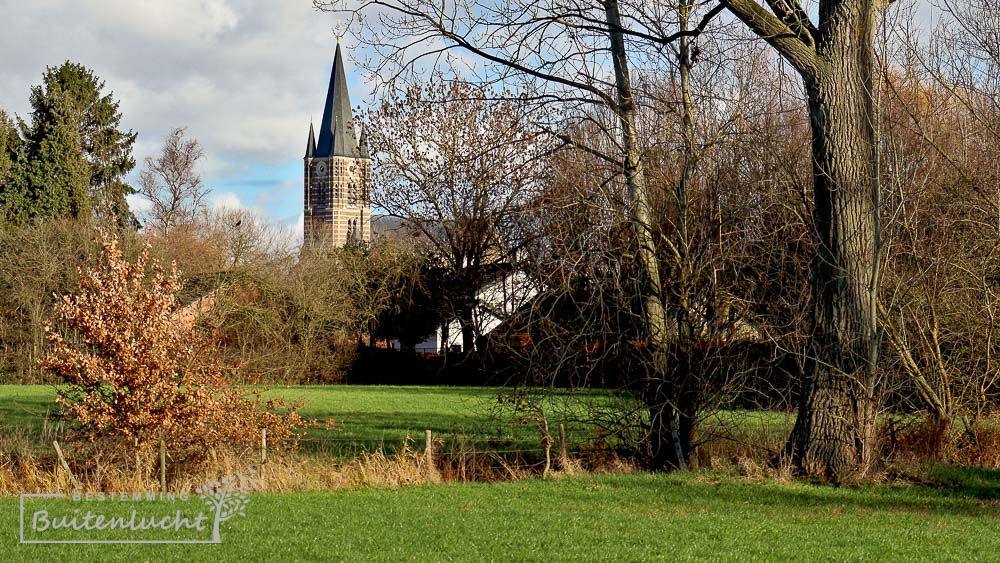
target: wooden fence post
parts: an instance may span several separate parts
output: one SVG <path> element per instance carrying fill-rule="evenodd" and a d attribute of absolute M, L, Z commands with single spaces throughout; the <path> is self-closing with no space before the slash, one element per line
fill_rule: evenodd
<path fill-rule="evenodd" d="M 267 459 L 267 435 L 266 428 L 262 429 L 261 438 L 260 461 L 261 468 L 266 463 Z"/>
<path fill-rule="evenodd" d="M 433 448 L 432 431 L 428 428 L 425 432 L 425 461 L 429 472 L 433 472 L 434 467 L 433 452 Z"/>
<path fill-rule="evenodd" d="M 160 456 L 160 487 L 162 492 L 166 492 L 166 452 L 165 441 L 161 439 L 159 452 Z"/>
<path fill-rule="evenodd" d="M 54 447 L 61 465 L 68 474 L 75 487 L 79 488 L 81 485 L 72 472 L 69 466 L 57 441 L 53 441 Z"/>
<path fill-rule="evenodd" d="M 567 444 L 565 426 L 562 422 L 559 425 L 559 461 L 560 469 L 565 471 L 568 467 L 569 463 L 567 449 Z"/>
<path fill-rule="evenodd" d="M 142 470 L 142 466 L 139 447 L 139 440 L 138 436 L 133 436 L 133 445 L 135 461 L 135 468 L 137 472 Z M 142 471 L 143 475 L 143 477 L 147 477 L 149 475 L 144 471 Z"/>

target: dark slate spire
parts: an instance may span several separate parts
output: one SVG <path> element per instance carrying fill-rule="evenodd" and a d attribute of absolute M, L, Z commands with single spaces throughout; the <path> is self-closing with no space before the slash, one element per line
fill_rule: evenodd
<path fill-rule="evenodd" d="M 307 147 L 305 155 L 305 158 L 312 158 L 316 150 L 316 143 L 313 125 L 311 121 L 307 143 Z"/>
<path fill-rule="evenodd" d="M 338 42 L 332 70 L 315 156 L 319 158 L 334 156 L 356 157 L 358 148 L 352 123 L 352 115 L 343 60 L 339 43 Z"/>

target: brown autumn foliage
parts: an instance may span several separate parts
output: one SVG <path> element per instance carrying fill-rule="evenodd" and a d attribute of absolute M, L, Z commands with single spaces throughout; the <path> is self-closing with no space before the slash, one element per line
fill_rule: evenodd
<path fill-rule="evenodd" d="M 57 324 L 46 323 L 45 330 L 50 349 L 39 365 L 67 383 L 59 390 L 57 401 L 81 437 L 104 445 L 134 447 L 136 454 L 164 439 L 174 459 L 196 460 L 211 448 L 226 446 L 248 446 L 259 441 L 262 430 L 266 429 L 269 443 L 294 447 L 297 438 L 293 430 L 308 424 L 298 415 L 298 405 L 263 399 L 256 392 L 249 397 L 229 382 L 212 341 L 195 326 L 178 321 L 176 295 L 182 286 L 176 267 L 167 272 L 145 247 L 134 262 L 124 259 L 115 235 L 100 234 L 101 257 L 97 266 L 80 271 L 79 293 L 59 296 L 53 309 Z"/>

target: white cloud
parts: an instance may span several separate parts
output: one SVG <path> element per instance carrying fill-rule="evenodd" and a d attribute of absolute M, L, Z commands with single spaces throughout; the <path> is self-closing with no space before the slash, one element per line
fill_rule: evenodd
<path fill-rule="evenodd" d="M 211 208 L 216 209 L 234 210 L 247 209 L 243 204 L 237 194 L 233 192 L 217 192 L 211 194 L 209 198 L 209 204 Z"/>
<path fill-rule="evenodd" d="M 199 41 L 209 40 L 221 33 L 234 29 L 240 19 L 231 6 L 223 0 L 173 0 L 166 2 L 159 0 L 88 0 L 82 3 L 90 13 L 99 13 L 103 15 L 102 22 L 105 30 L 130 33 L 151 39 L 165 41 Z"/>
<path fill-rule="evenodd" d="M 149 212 L 152 208 L 152 202 L 144 196 L 137 194 L 131 194 L 126 197 L 129 207 L 136 216 L 140 216 Z"/>
<path fill-rule="evenodd" d="M 156 154 L 170 128 L 186 125 L 189 137 L 201 141 L 206 157 L 201 168 L 205 185 L 237 190 L 223 198 L 232 203 L 231 195 L 250 205 L 268 188 L 253 182 L 265 175 L 275 185 L 287 180 L 301 185 L 301 172 L 288 166 L 302 157 L 311 115 L 316 119 L 321 115 L 335 47 L 332 29 L 336 16 L 315 11 L 308 0 L 283 1 L 255 0 L 61 0 L 0 1 L 4 17 L 0 19 L 0 51 L 7 55 L 0 60 L 0 107 L 27 118 L 30 87 L 39 83 L 45 68 L 70 60 L 82 63 L 95 72 L 120 102 L 124 127 L 140 133 L 133 152 L 140 170 L 145 157 Z M 289 216 L 301 210 L 301 192 L 293 191 L 273 196 L 266 207 L 271 217 Z M 370 90 L 348 62 L 353 104 L 363 103 Z"/>

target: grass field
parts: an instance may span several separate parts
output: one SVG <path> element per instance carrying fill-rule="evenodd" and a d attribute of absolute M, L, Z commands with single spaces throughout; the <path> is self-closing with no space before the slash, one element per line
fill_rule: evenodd
<path fill-rule="evenodd" d="M 511 437 L 512 425 L 490 415 L 496 410 L 498 394 L 506 391 L 500 388 L 479 387 L 411 386 L 272 386 L 265 389 L 264 397 L 281 397 L 291 401 L 303 399 L 302 413 L 305 417 L 323 421 L 331 419 L 337 422 L 334 431 L 314 430 L 308 435 L 318 440 L 351 442 L 368 447 L 383 444 L 398 444 L 405 436 L 422 437 L 425 428 L 444 434 L 462 434 L 473 436 Z M 36 432 L 42 428 L 42 419 L 47 412 L 54 412 L 55 388 L 44 385 L 0 385 L 0 426 L 17 427 Z M 719 428 L 731 429 L 748 426 L 782 434 L 790 428 L 792 418 L 788 413 L 727 411 L 711 416 L 707 423 Z M 553 426 L 564 418 L 571 418 L 567 404 L 608 403 L 607 395 L 599 390 L 570 392 L 563 390 L 551 391 L 552 400 L 548 402 Z M 577 422 L 570 422 L 570 430 L 578 435 L 589 430 Z"/>
<path fill-rule="evenodd" d="M 6 560 L 31 561 L 70 560 L 452 560 L 737 559 L 854 560 L 1000 560 L 1000 472 L 940 466 L 923 470 L 923 477 L 936 486 L 918 486 L 895 483 L 858 489 L 747 479 L 736 468 L 683 474 L 584 475 L 491 484 L 466 483 L 300 493 L 252 494 L 244 516 L 222 524 L 222 545 L 19 545 L 18 498 L 0 498 L 0 546 Z M 341 443 L 360 449 L 398 444 L 406 435 L 419 436 L 428 427 L 441 434 L 451 433 L 511 439 L 517 432 L 486 416 L 496 402 L 497 388 L 361 387 L 280 387 L 268 393 L 304 400 L 303 415 L 318 419 L 335 418 L 342 429 L 312 435 L 321 444 Z M 0 386 L 0 424 L 40 433 L 42 416 L 52 404 L 54 389 L 43 386 Z M 778 436 L 787 431 L 789 416 L 779 413 L 721 413 L 712 423 L 734 429 L 750 423 Z M 578 399 L 603 400 L 598 396 Z"/>
<path fill-rule="evenodd" d="M 765 483 L 716 474 L 642 474 L 591 476 L 494 484 L 460 484 L 303 494 L 251 495 L 245 516 L 222 524 L 222 545 L 99 546 L 18 545 L 17 499 L 0 499 L 3 534 L 0 546 L 9 560 L 149 560 L 153 561 L 222 560 L 639 560 L 717 559 L 734 560 L 996 560 L 1000 555 L 998 473 L 981 472 L 968 487 L 957 481 L 951 490 L 886 485 L 860 490 L 795 483 Z"/>
<path fill-rule="evenodd" d="M 425 428 L 471 432 L 482 429 L 482 417 L 478 415 L 489 401 L 495 401 L 498 390 L 490 388 L 410 387 L 375 386 L 289 386 L 267 388 L 264 397 L 279 396 L 290 400 L 303 399 L 303 406 L 301 412 L 305 417 L 320 419 L 334 418 L 343 429 L 343 436 L 364 441 L 400 440 L 407 432 L 422 433 Z M 41 429 L 43 414 L 54 409 L 55 388 L 43 385 L 1 385 L 0 390 L 0 423 L 35 429 Z"/>
<path fill-rule="evenodd" d="M 301 444 L 305 452 L 320 450 L 346 456 L 362 451 L 381 449 L 392 452 L 408 437 L 422 441 L 425 429 L 430 429 L 441 438 L 462 435 L 507 446 L 515 442 L 536 444 L 539 440 L 537 431 L 528 426 L 519 426 L 489 414 L 497 407 L 499 388 L 426 386 L 271 386 L 264 392 L 265 397 L 279 396 L 291 401 L 302 399 L 301 413 L 304 417 L 321 421 L 335 420 L 333 429 L 310 429 Z M 0 427 L 21 428 L 33 433 L 41 431 L 45 412 L 54 412 L 55 388 L 43 385 L 0 385 Z M 566 392 L 556 392 L 553 399 L 562 409 L 567 401 L 604 400 L 604 394 L 597 392 L 570 395 Z M 590 429 L 581 424 L 569 424 L 570 438 L 580 441 L 589 435 Z M 551 419 L 554 428 L 559 418 Z"/>

